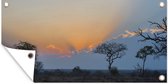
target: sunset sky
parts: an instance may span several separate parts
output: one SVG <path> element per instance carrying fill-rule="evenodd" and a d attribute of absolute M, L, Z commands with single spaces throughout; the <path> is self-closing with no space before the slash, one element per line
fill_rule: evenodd
<path fill-rule="evenodd" d="M 91 50 L 95 48 L 95 46 L 105 41 L 115 39 L 114 41 L 126 44 L 128 48 L 127 54 L 121 60 L 119 59 L 114 65 L 121 69 L 133 69 L 133 66 L 137 64 L 138 62 L 141 63 L 141 61 L 135 58 L 135 55 L 138 50 L 144 46 L 141 46 L 150 43 L 137 43 L 138 37 L 134 37 L 134 33 L 130 31 L 135 31 L 139 28 L 145 29 L 149 30 L 146 32 L 156 31 L 148 29 L 150 28 L 150 24 L 146 21 L 152 21 L 161 22 L 162 18 L 166 16 L 166 8 L 160 8 L 159 5 L 160 1 L 166 2 L 166 0 L 126 0 L 124 3 L 123 0 L 9 0 L 9 7 L 5 8 L 3 6 L 2 11 L 3 9 L 2 34 L 3 44 L 9 47 L 11 47 L 20 41 L 26 41 L 37 46 L 38 50 L 39 58 L 44 64 L 44 68 L 66 68 L 64 69 L 72 68 L 75 66 L 80 66 L 87 69 L 106 69 L 107 65 L 104 56 L 92 53 L 91 54 Z M 156 60 L 149 59 L 149 63 L 147 63 L 150 69 L 166 69 L 166 61 L 164 57 Z M 122 65 L 126 63 L 129 65 Z M 133 61 L 128 61 L 131 59 Z"/>

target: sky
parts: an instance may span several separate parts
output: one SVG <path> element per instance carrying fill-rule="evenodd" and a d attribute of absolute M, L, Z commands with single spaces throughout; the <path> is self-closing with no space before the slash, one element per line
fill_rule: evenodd
<path fill-rule="evenodd" d="M 141 63 L 141 60 L 135 58 L 136 52 L 144 46 L 141 46 L 150 43 L 140 43 L 136 41 L 140 38 L 134 36 L 134 34 L 130 31 L 135 31 L 139 28 L 146 29 L 150 32 L 152 31 L 150 25 L 147 21 L 152 21 L 161 22 L 162 18 L 166 16 L 166 8 L 159 7 L 160 1 L 166 2 L 166 0 L 128 0 L 124 2 L 121 0 L 9 0 L 9 7 L 5 8 L 2 8 L 3 13 L 2 14 L 2 43 L 6 46 L 11 47 L 20 41 L 26 41 L 33 44 L 37 46 L 38 50 L 38 60 L 43 62 L 44 68 L 49 69 L 61 68 L 62 69 L 70 69 L 76 66 L 86 69 L 107 69 L 107 63 L 105 60 L 105 55 L 96 54 L 91 52 L 97 45 L 109 40 L 115 41 L 119 43 L 123 43 L 127 45 L 128 49 L 127 54 L 121 59 L 116 60 L 113 65 L 118 67 L 120 69 L 134 69 L 137 63 Z M 154 59 L 151 55 L 148 59 L 146 67 L 150 69 L 166 69 L 166 61 L 164 56 L 159 59 Z"/>

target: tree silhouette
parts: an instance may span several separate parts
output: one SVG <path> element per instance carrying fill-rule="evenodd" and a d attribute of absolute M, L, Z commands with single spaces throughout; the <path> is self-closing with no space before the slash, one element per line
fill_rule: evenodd
<path fill-rule="evenodd" d="M 135 71 L 134 71 L 133 75 L 143 75 L 141 74 L 142 72 L 142 67 L 138 62 L 136 66 L 134 66 Z M 138 58 L 138 57 L 137 56 L 137 58 Z"/>
<path fill-rule="evenodd" d="M 19 43 L 14 45 L 14 48 L 18 49 L 29 50 L 36 50 L 36 46 L 33 45 L 27 42 L 20 41 Z"/>
<path fill-rule="evenodd" d="M 35 65 L 35 69 L 34 73 L 37 74 L 41 71 L 42 71 L 43 67 L 43 63 L 39 61 L 36 60 Z"/>
<path fill-rule="evenodd" d="M 42 62 L 37 61 L 37 55 L 38 57 L 37 50 L 36 46 L 31 44 L 27 42 L 20 41 L 19 43 L 14 45 L 14 48 L 18 49 L 29 50 L 35 50 L 36 51 L 35 62 L 35 72 L 34 70 L 35 74 L 40 72 L 42 70 L 43 66 Z"/>
<path fill-rule="evenodd" d="M 142 29 L 139 29 L 139 31 L 137 31 L 137 34 L 143 38 L 143 39 L 139 41 L 151 41 L 154 46 L 155 52 L 156 55 L 159 56 L 168 56 L 166 55 L 167 53 L 167 18 L 166 17 L 162 19 L 162 23 L 153 22 L 149 21 L 150 24 L 156 27 L 155 29 L 160 30 L 157 32 L 152 33 L 154 34 L 144 33 Z"/>
<path fill-rule="evenodd" d="M 137 53 L 136 58 L 142 59 L 143 60 L 142 69 L 142 75 L 144 75 L 145 64 L 147 57 L 148 56 L 154 54 L 152 53 L 156 53 L 155 52 L 152 46 L 145 46 L 144 48 L 140 49 Z"/>
<path fill-rule="evenodd" d="M 82 72 L 82 71 L 79 66 L 77 66 L 73 68 L 72 72 L 74 73 L 78 73 L 78 74 Z"/>
<path fill-rule="evenodd" d="M 96 49 L 94 51 L 95 53 L 104 54 L 106 55 L 106 60 L 108 63 L 108 68 L 110 73 L 113 74 L 111 73 L 112 65 L 112 64 L 114 61 L 115 60 L 122 57 L 124 54 L 125 56 L 125 50 L 127 50 L 126 46 L 122 44 L 114 43 L 104 43 L 96 47 Z"/>

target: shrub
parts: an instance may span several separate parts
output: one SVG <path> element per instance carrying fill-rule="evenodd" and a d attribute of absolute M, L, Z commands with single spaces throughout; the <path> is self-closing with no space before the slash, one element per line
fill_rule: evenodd
<path fill-rule="evenodd" d="M 117 67 L 112 67 L 110 71 L 111 75 L 115 76 L 119 75 L 119 71 L 118 71 Z"/>

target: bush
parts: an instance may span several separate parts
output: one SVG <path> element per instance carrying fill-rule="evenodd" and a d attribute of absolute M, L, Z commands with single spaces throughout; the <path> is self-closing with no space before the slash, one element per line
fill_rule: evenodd
<path fill-rule="evenodd" d="M 79 66 L 77 66 L 73 68 L 72 72 L 76 73 L 80 73 L 82 71 Z"/>
<path fill-rule="evenodd" d="M 112 67 L 110 71 L 111 75 L 115 76 L 119 75 L 119 71 L 118 71 L 117 67 Z"/>

